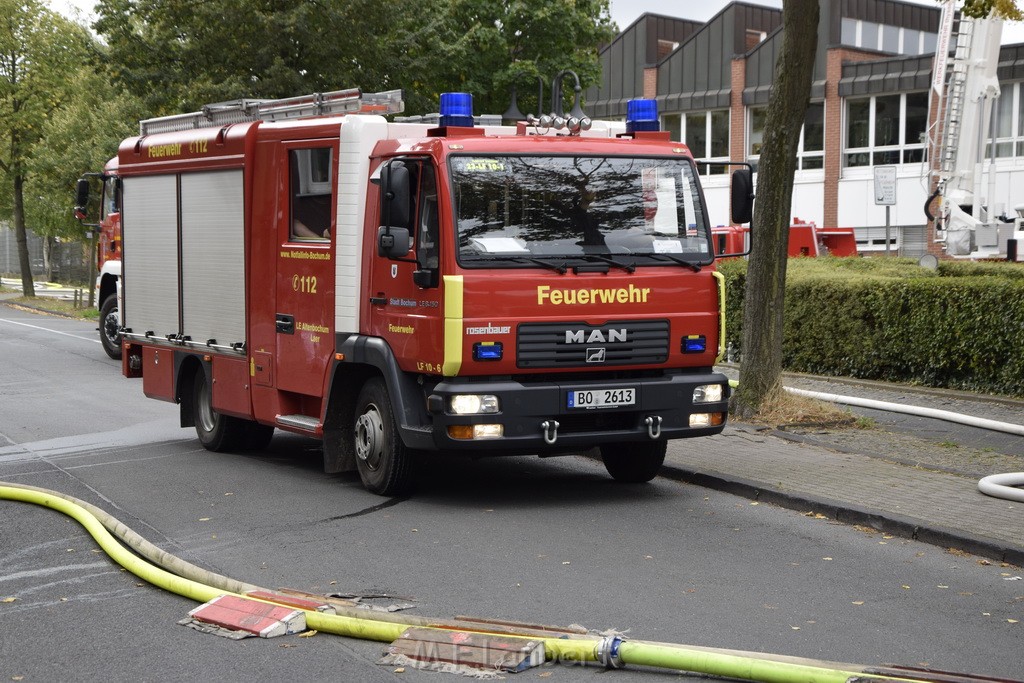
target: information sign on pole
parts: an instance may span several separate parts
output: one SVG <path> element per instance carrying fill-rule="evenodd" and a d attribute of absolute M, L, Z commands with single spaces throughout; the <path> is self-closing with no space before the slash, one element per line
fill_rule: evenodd
<path fill-rule="evenodd" d="M 874 166 L 874 188 L 875 204 L 890 206 L 896 203 L 896 166 Z"/>

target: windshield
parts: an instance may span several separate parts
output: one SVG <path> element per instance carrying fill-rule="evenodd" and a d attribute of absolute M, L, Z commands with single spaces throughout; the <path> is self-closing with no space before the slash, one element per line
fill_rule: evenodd
<path fill-rule="evenodd" d="M 708 263 L 711 259 L 705 216 L 692 165 L 685 158 L 667 158 L 499 156 L 457 156 L 450 159 L 460 262 L 507 260 L 512 263 L 528 264 L 547 258 L 617 259 L 615 255 L 631 255 L 632 264 L 662 264 L 669 259 L 686 263 Z"/>

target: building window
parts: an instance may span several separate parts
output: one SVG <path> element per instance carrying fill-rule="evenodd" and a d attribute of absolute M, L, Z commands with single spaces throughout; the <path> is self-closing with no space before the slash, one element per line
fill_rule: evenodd
<path fill-rule="evenodd" d="M 719 161 L 728 162 L 730 158 L 730 113 L 727 109 L 704 112 L 694 112 L 683 115 L 682 120 L 684 141 L 695 158 L 707 161 Z M 705 167 L 708 174 L 723 174 L 728 172 L 728 166 L 713 164 Z"/>
<path fill-rule="evenodd" d="M 1017 114 L 1017 136 L 1019 140 L 1017 144 L 1017 156 L 1024 157 L 1024 84 L 1018 83 L 1016 87 L 1018 101 Z"/>
<path fill-rule="evenodd" d="M 671 140 L 682 141 L 681 114 L 666 114 L 661 117 L 661 130 L 669 132 Z"/>
<path fill-rule="evenodd" d="M 914 55 L 935 52 L 936 35 L 913 29 L 843 17 L 841 21 L 841 44 L 848 46 L 893 53 Z"/>
<path fill-rule="evenodd" d="M 748 148 L 747 153 L 748 157 L 759 157 L 763 143 L 766 115 L 766 107 L 753 107 L 748 110 L 749 129 L 748 140 Z"/>
<path fill-rule="evenodd" d="M 804 120 L 797 152 L 799 170 L 823 169 L 824 165 L 824 103 L 817 102 L 809 104 Z M 748 110 L 749 114 L 748 157 L 752 159 L 759 156 L 763 142 L 766 114 L 766 107 L 755 107 Z"/>
<path fill-rule="evenodd" d="M 991 158 L 992 151 L 991 143 L 994 139 L 996 146 L 996 157 L 1005 158 L 1016 156 L 1024 156 L 1024 83 L 1001 84 L 1001 93 L 995 104 L 998 109 L 996 124 L 989 144 L 986 149 L 986 158 Z"/>
<path fill-rule="evenodd" d="M 824 151 L 824 103 L 810 103 L 806 113 L 798 153 L 798 168 L 802 170 L 823 169 Z"/>
<path fill-rule="evenodd" d="M 847 100 L 846 135 L 844 166 L 851 167 L 923 162 L 924 158 L 925 143 L 924 136 L 927 126 L 928 106 L 928 92 L 894 95 L 884 95 L 866 98 L 852 98 Z"/>

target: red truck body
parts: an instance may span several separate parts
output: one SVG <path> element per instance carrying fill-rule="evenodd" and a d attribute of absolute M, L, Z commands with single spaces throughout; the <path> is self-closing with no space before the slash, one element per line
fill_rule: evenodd
<path fill-rule="evenodd" d="M 119 152 L 124 229 L 123 373 L 141 379 L 146 396 L 182 404 L 182 426 L 195 425 L 203 444 L 214 450 L 262 447 L 276 428 L 323 439 L 326 471 L 358 469 L 368 489 L 387 495 L 408 491 L 429 451 L 460 452 L 474 456 L 529 453 L 560 454 L 599 448 L 613 477 L 637 482 L 655 476 L 668 439 L 718 433 L 724 427 L 729 389 L 725 377 L 712 370 L 724 342 L 724 283 L 715 270 L 704 201 L 688 149 L 661 133 L 615 135 L 615 128 L 597 123 L 588 134 L 540 134 L 524 125 L 486 129 L 387 122 L 382 116 L 351 114 L 277 121 L 257 120 L 145 135 L 124 141 Z M 565 225 L 583 225 L 583 240 Z M 588 245 L 588 228 L 601 245 Z"/>

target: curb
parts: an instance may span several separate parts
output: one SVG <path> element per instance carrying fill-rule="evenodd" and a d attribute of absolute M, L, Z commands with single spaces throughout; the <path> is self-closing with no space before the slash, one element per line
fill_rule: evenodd
<path fill-rule="evenodd" d="M 968 536 L 963 532 L 931 524 L 924 520 L 892 514 L 883 514 L 855 506 L 802 495 L 791 494 L 765 487 L 762 483 L 740 478 L 706 473 L 666 464 L 659 474 L 670 479 L 719 491 L 797 511 L 820 514 L 844 524 L 866 526 L 891 535 L 945 548 L 951 548 L 982 557 L 1024 567 L 1024 548 L 1010 547 L 1001 542 L 983 538 Z"/>
<path fill-rule="evenodd" d="M 53 311 L 46 309 L 27 305 L 19 302 L 15 303 L 0 297 L 0 305 L 6 306 L 11 308 L 27 310 L 33 312 L 66 319 L 90 321 L 93 319 L 70 315 L 65 313 Z"/>

